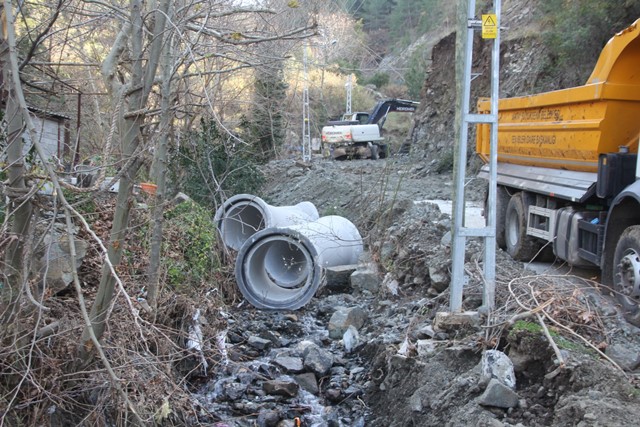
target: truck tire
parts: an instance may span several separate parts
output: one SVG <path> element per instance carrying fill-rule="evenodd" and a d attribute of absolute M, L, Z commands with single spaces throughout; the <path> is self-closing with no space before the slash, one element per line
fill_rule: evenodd
<path fill-rule="evenodd" d="M 375 144 L 372 144 L 370 148 L 371 154 L 371 159 L 374 160 L 378 160 L 379 158 L 379 146 Z"/>
<path fill-rule="evenodd" d="M 520 261 L 532 261 L 536 256 L 542 247 L 541 243 L 531 236 L 526 235 L 528 206 L 525 194 L 519 192 L 512 195 L 509 201 L 504 216 L 506 252 L 514 259 Z"/>
<path fill-rule="evenodd" d="M 622 234 L 617 244 L 614 255 L 613 278 L 613 285 L 618 301 L 622 307 L 624 316 L 628 322 L 636 326 L 640 326 L 640 225 L 636 225 L 627 228 Z"/>
<path fill-rule="evenodd" d="M 505 187 L 499 185 L 497 186 L 496 201 L 496 245 L 503 250 L 506 249 L 505 226 L 506 211 L 510 198 L 508 191 Z M 484 215 L 486 220 L 488 213 L 488 187 L 487 187 L 484 204 Z"/>
<path fill-rule="evenodd" d="M 382 159 L 389 157 L 389 146 L 386 144 L 382 144 L 380 145 L 379 146 L 379 158 Z"/>

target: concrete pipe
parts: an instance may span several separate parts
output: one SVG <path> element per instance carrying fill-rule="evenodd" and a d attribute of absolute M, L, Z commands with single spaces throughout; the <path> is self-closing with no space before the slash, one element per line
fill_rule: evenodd
<path fill-rule="evenodd" d="M 320 286 L 324 268 L 329 267 L 356 263 L 363 250 L 362 239 L 355 225 L 345 218 L 337 216 L 325 216 L 316 221 L 288 227 L 268 228 L 253 235 L 242 245 L 236 261 L 235 274 L 240 291 L 251 304 L 260 309 L 297 309 L 309 302 Z"/>
<path fill-rule="evenodd" d="M 274 227 L 282 227 L 317 220 L 319 215 L 315 206 L 310 202 L 302 202 L 294 206 L 275 207 L 268 204 L 258 196 L 246 194 L 240 194 L 227 199 L 216 212 L 214 219 L 224 244 L 228 247 L 237 251 L 248 238 L 262 229 Z"/>

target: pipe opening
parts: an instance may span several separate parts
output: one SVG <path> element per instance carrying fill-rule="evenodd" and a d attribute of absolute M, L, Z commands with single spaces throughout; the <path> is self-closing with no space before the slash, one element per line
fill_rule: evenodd
<path fill-rule="evenodd" d="M 262 237 L 250 245 L 250 249 L 239 257 L 241 264 L 237 265 L 237 276 L 240 289 L 245 297 L 254 305 L 260 308 L 275 309 L 284 309 L 301 306 L 313 296 L 318 287 L 320 271 L 311 252 L 302 242 L 289 236 L 278 235 Z"/>
<path fill-rule="evenodd" d="M 303 285 L 309 274 L 309 264 L 307 255 L 299 243 L 294 244 L 283 240 L 270 242 L 269 247 L 265 255 L 264 262 L 264 267 L 267 273 L 276 285 L 286 288 L 298 288 Z"/>
<path fill-rule="evenodd" d="M 243 243 L 258 231 L 265 227 L 265 221 L 264 214 L 261 209 L 249 202 L 239 202 L 231 207 L 226 213 L 224 218 L 221 219 L 220 231 L 224 242 L 232 248 L 237 248 L 241 247 Z"/>

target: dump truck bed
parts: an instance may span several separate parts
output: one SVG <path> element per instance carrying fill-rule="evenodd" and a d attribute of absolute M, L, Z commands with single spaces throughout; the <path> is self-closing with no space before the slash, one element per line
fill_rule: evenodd
<path fill-rule="evenodd" d="M 500 100 L 498 108 L 498 162 L 528 166 L 586 172 L 596 172 L 600 153 L 618 152 L 623 145 L 631 152 L 637 152 L 640 132 L 640 27 L 637 20 L 632 26 L 614 36 L 603 50 L 591 76 L 584 86 L 534 95 Z M 486 123 L 478 126 L 476 149 L 481 158 L 487 163 L 489 154 L 490 128 Z M 478 104 L 478 113 L 490 113 L 489 99 L 481 99 Z"/>

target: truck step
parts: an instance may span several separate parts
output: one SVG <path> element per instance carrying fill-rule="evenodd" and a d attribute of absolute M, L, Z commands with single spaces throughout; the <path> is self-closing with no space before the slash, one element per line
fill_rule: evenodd
<path fill-rule="evenodd" d="M 529 235 L 553 242 L 556 218 L 556 210 L 531 205 L 533 206 L 529 206 L 529 212 L 527 224 L 527 235 Z"/>

